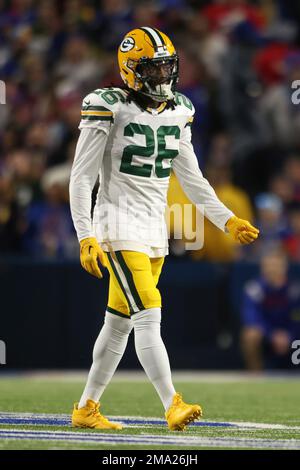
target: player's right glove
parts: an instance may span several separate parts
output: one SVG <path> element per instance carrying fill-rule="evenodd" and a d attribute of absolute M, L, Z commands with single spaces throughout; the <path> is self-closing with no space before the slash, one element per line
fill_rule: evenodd
<path fill-rule="evenodd" d="M 246 220 L 241 219 L 233 215 L 226 223 L 226 227 L 236 242 L 237 240 L 242 244 L 247 244 L 251 243 L 256 240 L 259 234 L 259 230 L 253 226 Z"/>
<path fill-rule="evenodd" d="M 102 266 L 106 267 L 105 255 L 102 249 L 99 245 L 97 239 L 93 237 L 89 237 L 91 238 L 86 238 L 80 241 L 80 261 L 82 266 L 86 271 L 100 279 L 103 277 L 98 264 L 98 258 Z"/>

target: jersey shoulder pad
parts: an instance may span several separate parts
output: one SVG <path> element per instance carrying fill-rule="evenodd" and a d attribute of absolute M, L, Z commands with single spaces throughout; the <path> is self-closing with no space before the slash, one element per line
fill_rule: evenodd
<path fill-rule="evenodd" d="M 118 88 L 104 88 L 100 89 L 97 89 L 86 96 L 83 100 L 81 110 L 81 121 L 79 127 L 80 129 L 85 128 L 97 128 L 107 130 L 113 125 L 115 117 L 121 103 L 126 101 L 126 95 L 124 91 Z"/>
<path fill-rule="evenodd" d="M 184 115 L 186 115 L 187 119 L 186 127 L 191 126 L 194 118 L 195 109 L 191 100 L 183 94 L 178 92 L 175 92 L 175 102 L 177 106 Z"/>
<path fill-rule="evenodd" d="M 185 112 L 189 115 L 193 116 L 195 112 L 195 109 L 191 100 L 183 94 L 178 92 L 175 92 L 175 101 L 176 105 L 180 107 Z"/>

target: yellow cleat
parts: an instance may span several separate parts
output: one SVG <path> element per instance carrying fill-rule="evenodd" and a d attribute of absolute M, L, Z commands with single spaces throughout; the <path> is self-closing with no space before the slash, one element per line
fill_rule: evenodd
<path fill-rule="evenodd" d="M 169 409 L 166 411 L 165 416 L 167 420 L 168 426 L 170 430 L 183 431 L 187 425 L 202 416 L 202 408 L 198 405 L 192 405 L 184 403 L 180 394 L 176 393 L 173 398 L 173 402 Z"/>
<path fill-rule="evenodd" d="M 110 422 L 107 418 L 102 415 L 99 410 L 100 404 L 88 399 L 85 407 L 78 409 L 78 403 L 75 403 L 72 415 L 72 426 L 75 427 L 85 428 L 100 429 L 111 429 L 120 430 L 122 429 L 122 425 L 118 423 L 114 423 Z"/>

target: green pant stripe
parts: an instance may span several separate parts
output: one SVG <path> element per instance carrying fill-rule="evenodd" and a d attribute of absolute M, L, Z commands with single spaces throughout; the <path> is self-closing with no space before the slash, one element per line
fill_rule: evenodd
<path fill-rule="evenodd" d="M 134 282 L 132 274 L 126 263 L 122 254 L 121 251 L 115 252 L 118 261 L 126 278 L 131 294 L 137 306 L 140 310 L 144 310 L 145 308 L 140 297 L 135 285 Z"/>
<path fill-rule="evenodd" d="M 125 289 L 120 278 L 116 268 L 115 267 L 113 259 L 110 253 L 108 251 L 107 255 L 111 265 L 112 269 L 120 287 L 127 301 L 129 307 L 130 313 L 133 312 L 133 309 L 128 297 Z"/>
<path fill-rule="evenodd" d="M 108 306 L 107 309 L 107 311 L 113 314 L 123 318 L 130 319 L 130 315 L 127 315 L 112 308 Z"/>

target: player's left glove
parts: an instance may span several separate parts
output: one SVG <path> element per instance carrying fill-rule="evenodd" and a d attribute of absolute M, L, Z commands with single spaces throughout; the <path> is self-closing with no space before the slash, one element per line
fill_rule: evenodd
<path fill-rule="evenodd" d="M 229 219 L 225 225 L 231 235 L 234 239 L 242 244 L 247 244 L 251 243 L 257 239 L 259 234 L 259 230 L 253 226 L 246 220 L 241 219 L 235 216 L 234 216 Z"/>
<path fill-rule="evenodd" d="M 82 266 L 86 271 L 95 276 L 99 278 L 103 277 L 101 272 L 99 268 L 98 262 L 98 258 L 102 266 L 106 267 L 105 255 L 102 249 L 99 245 L 97 239 L 93 237 L 89 237 L 91 238 L 86 238 L 80 241 L 80 261 Z"/>

